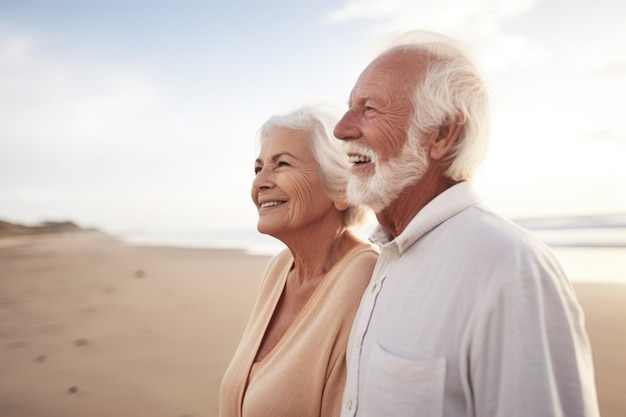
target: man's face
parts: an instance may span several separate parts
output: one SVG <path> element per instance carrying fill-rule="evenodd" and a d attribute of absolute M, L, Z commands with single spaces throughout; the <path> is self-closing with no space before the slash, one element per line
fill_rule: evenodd
<path fill-rule="evenodd" d="M 336 126 L 334 133 L 336 137 L 345 141 L 347 152 L 353 164 L 348 185 L 348 199 L 351 203 L 368 205 L 376 212 L 380 212 L 396 199 L 404 188 L 420 180 L 428 164 L 428 159 L 417 132 L 412 127 L 413 104 L 412 99 L 420 74 L 415 72 L 415 60 L 420 58 L 416 53 L 406 54 L 395 52 L 377 58 L 363 71 L 351 93 L 348 111 Z M 406 69 L 413 68 L 413 72 Z"/>

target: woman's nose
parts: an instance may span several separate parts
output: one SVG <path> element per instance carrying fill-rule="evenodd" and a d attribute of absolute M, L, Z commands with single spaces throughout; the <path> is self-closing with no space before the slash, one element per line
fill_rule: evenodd
<path fill-rule="evenodd" d="M 270 173 L 266 172 L 262 169 L 257 171 L 252 184 L 253 188 L 260 189 L 267 189 L 273 187 L 273 182 L 271 181 L 271 177 Z"/>

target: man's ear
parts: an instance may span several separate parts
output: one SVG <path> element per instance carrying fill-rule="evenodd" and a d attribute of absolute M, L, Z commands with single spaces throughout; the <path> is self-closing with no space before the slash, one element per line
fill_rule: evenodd
<path fill-rule="evenodd" d="M 338 211 L 344 211 L 348 209 L 349 208 L 349 204 L 345 202 L 335 201 L 334 200 L 334 204 Z"/>
<path fill-rule="evenodd" d="M 434 160 L 441 160 L 446 157 L 452 147 L 453 147 L 461 132 L 463 125 L 453 120 L 451 123 L 440 127 L 436 137 L 434 139 L 431 144 L 430 151 L 430 157 Z"/>

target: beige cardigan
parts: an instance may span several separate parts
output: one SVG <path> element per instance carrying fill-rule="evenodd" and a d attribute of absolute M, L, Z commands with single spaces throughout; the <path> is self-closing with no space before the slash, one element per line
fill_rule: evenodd
<path fill-rule="evenodd" d="M 286 277 L 293 263 L 293 258 L 288 250 L 283 251 L 271 260 L 265 272 L 254 308 L 239 345 L 222 381 L 220 401 L 220 417 L 321 417 L 339 416 L 346 371 L 345 353 L 352 322 L 360 301 L 361 296 L 369 281 L 377 258 L 377 251 L 368 244 L 363 244 L 354 248 L 328 272 L 294 322 L 271 352 L 260 362 L 253 364 L 256 354 L 285 285 Z"/>

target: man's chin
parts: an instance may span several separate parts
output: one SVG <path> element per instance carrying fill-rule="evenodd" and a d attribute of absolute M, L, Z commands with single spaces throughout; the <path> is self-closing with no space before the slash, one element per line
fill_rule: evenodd
<path fill-rule="evenodd" d="M 366 187 L 368 186 L 367 182 L 363 183 L 359 183 L 357 184 L 353 184 L 348 187 L 347 194 L 347 198 L 349 203 L 355 205 L 361 205 L 369 207 L 377 212 L 382 210 L 381 203 L 382 199 Z"/>

